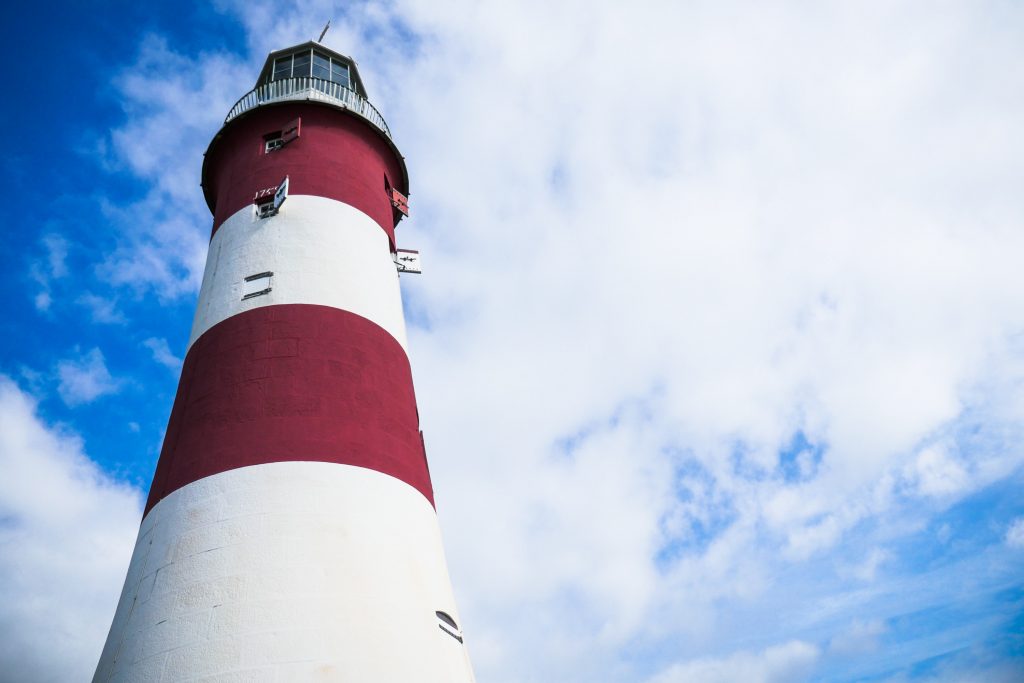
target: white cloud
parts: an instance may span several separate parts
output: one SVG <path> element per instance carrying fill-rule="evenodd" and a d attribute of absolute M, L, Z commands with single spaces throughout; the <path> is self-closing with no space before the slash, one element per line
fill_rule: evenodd
<path fill-rule="evenodd" d="M 831 639 L 829 646 L 829 651 L 842 656 L 863 655 L 877 651 L 880 645 L 879 639 L 887 630 L 885 623 L 876 619 L 867 621 L 854 620 L 846 631 L 842 632 Z"/>
<path fill-rule="evenodd" d="M 796 683 L 808 679 L 820 655 L 819 651 L 814 645 L 799 641 L 793 641 L 771 647 L 759 653 L 741 652 L 719 659 L 705 658 L 676 664 L 653 678 L 649 683 L 735 683 L 739 681 L 746 683 Z"/>
<path fill-rule="evenodd" d="M 1018 517 L 1011 522 L 1007 529 L 1005 536 L 1005 541 L 1007 545 L 1013 548 L 1024 548 L 1024 517 Z"/>
<path fill-rule="evenodd" d="M 973 660 L 970 656 L 955 658 L 950 662 L 944 662 L 939 665 L 936 671 L 913 677 L 903 674 L 884 679 L 879 683 L 1019 683 L 1024 675 L 1024 666 L 1018 661 L 999 663 Z"/>
<path fill-rule="evenodd" d="M 40 287 L 40 291 L 35 294 L 33 301 L 36 309 L 42 312 L 48 311 L 52 302 L 52 296 L 50 290 L 52 281 L 60 279 L 68 275 L 68 268 L 66 262 L 69 246 L 67 239 L 60 235 L 50 234 L 43 237 L 40 241 L 46 252 L 45 257 L 35 260 L 30 264 L 29 271 L 30 278 Z"/>
<path fill-rule="evenodd" d="M 105 324 L 122 324 L 126 322 L 124 315 L 118 310 L 116 299 L 108 299 L 94 294 L 90 292 L 87 292 L 78 297 L 77 303 L 85 307 L 90 311 L 93 322 Z"/>
<path fill-rule="evenodd" d="M 64 402 L 70 407 L 91 402 L 99 397 L 117 392 L 121 385 L 120 381 L 112 377 L 106 366 L 102 352 L 96 347 L 76 358 L 63 360 L 58 363 L 56 370 L 59 381 L 58 392 Z"/>
<path fill-rule="evenodd" d="M 180 370 L 182 363 L 182 359 L 174 355 L 170 350 L 167 341 L 162 338 L 148 338 L 142 344 L 152 352 L 153 358 L 156 362 L 172 370 Z"/>
<path fill-rule="evenodd" d="M 0 634 L 0 678 L 12 681 L 59 681 L 88 680 L 98 659 L 123 581 L 142 511 L 141 491 L 111 480 L 83 453 L 79 437 L 44 423 L 37 414 L 35 402 L 10 379 L 0 375 L 0 520 Z"/>
<path fill-rule="evenodd" d="M 907 469 L 907 478 L 920 494 L 936 496 L 960 493 L 966 488 L 970 480 L 968 475 L 963 466 L 952 457 L 948 453 L 944 448 L 937 446 L 930 446 L 921 451 Z"/>
<path fill-rule="evenodd" d="M 49 292 L 44 291 L 36 294 L 33 300 L 36 309 L 42 312 L 48 311 L 52 303 L 52 297 Z"/>
<path fill-rule="evenodd" d="M 48 267 L 49 275 L 53 278 L 58 279 L 66 276 L 69 272 L 66 262 L 69 244 L 65 238 L 59 235 L 52 234 L 46 236 L 41 240 L 46 249 L 47 253 L 46 262 Z"/>
<path fill-rule="evenodd" d="M 202 278 L 211 220 L 199 186 L 203 150 L 220 126 L 229 107 L 241 93 L 239 87 L 254 77 L 235 56 L 209 52 L 191 59 L 173 51 L 162 38 L 150 35 L 141 44 L 138 60 L 114 81 L 128 118 L 124 125 L 111 131 L 110 166 L 129 171 L 149 184 L 149 192 L 137 202 L 124 207 L 105 202 L 102 209 L 109 220 L 118 227 L 118 247 L 99 264 L 99 274 L 112 285 L 129 287 L 140 293 L 149 291 L 165 302 L 197 291 Z"/>
<path fill-rule="evenodd" d="M 878 570 L 885 562 L 891 558 L 891 553 L 881 548 L 875 548 L 871 549 L 863 560 L 859 563 L 841 572 L 842 574 L 847 575 L 862 581 L 869 582 L 875 580 Z"/>
<path fill-rule="evenodd" d="M 567 621 L 582 612 L 600 624 L 630 624 L 638 637 L 685 632 L 688 656 L 698 657 L 705 639 L 733 637 L 719 620 L 774 593 L 802 595 L 778 576 L 825 553 L 870 581 L 886 557 L 842 545 L 853 529 L 897 513 L 905 495 L 956 499 L 976 488 L 975 467 L 1000 453 L 922 450 L 964 414 L 966 389 L 983 380 L 987 360 L 1004 356 L 1012 331 L 1024 330 L 1024 297 L 1013 252 L 1024 248 L 1015 186 L 1024 176 L 1020 138 L 1012 133 L 1024 105 L 993 78 L 1016 41 L 968 10 L 921 15 L 908 4 L 804 12 L 794 5 L 506 3 L 470 11 L 458 3 L 410 2 L 394 12 L 424 36 L 424 48 L 408 60 L 375 45 L 351 47 L 374 72 L 365 77 L 411 165 L 413 219 L 399 229 L 399 243 L 424 250 L 434 267 L 420 281 L 402 281 L 413 308 L 431 321 L 430 329 L 413 329 L 411 351 L 441 513 L 467 627 L 492 640 L 537 643 L 509 616 L 524 599 L 539 610 L 560 604 L 548 588 L 551 575 L 586 586 L 584 608 L 556 612 Z M 548 457 L 552 445 L 637 395 L 650 395 L 642 430 L 624 421 L 609 428 L 607 458 L 621 469 L 598 489 L 586 484 L 584 459 L 559 464 Z M 557 648 L 585 628 L 556 622 L 543 635 L 557 645 L 545 652 L 544 674 L 499 645 L 475 659 L 482 678 L 565 679 Z M 785 482 L 777 472 L 778 452 L 799 428 L 824 450 L 808 482 Z M 580 566 L 569 568 L 545 538 L 588 539 L 594 527 L 621 525 L 624 516 L 639 542 L 625 551 L 615 534 L 586 546 Z M 633 489 L 638 474 L 678 468 L 701 472 L 681 504 L 652 484 Z M 613 584 L 597 585 L 582 566 L 626 565 L 624 552 L 644 558 L 618 584 L 645 587 L 627 602 Z M 522 575 L 504 595 L 492 595 L 481 577 L 506 577 L 513 567 Z M 650 579 L 654 545 L 679 549 Z M 537 490 L 558 490 L 559 505 L 547 507 Z M 1006 390 L 990 396 L 996 404 L 1015 395 Z"/>

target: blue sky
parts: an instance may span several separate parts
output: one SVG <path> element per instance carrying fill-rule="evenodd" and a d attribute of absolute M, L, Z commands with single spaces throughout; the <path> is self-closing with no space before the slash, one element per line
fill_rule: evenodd
<path fill-rule="evenodd" d="M 370 94 L 409 161 L 413 217 L 399 229 L 399 246 L 423 251 L 426 273 L 403 281 L 414 372 L 445 542 L 471 655 L 480 681 L 1010 682 L 1024 680 L 1024 293 L 1019 264 L 1024 248 L 1024 10 L 1011 2 L 818 4 L 546 2 L 240 3 L 13 6 L 5 23 L 10 54 L 33 55 L 10 73 L 2 121 L 9 135 L 3 239 L 8 326 L 0 350 L 0 668 L 26 680 L 76 680 L 92 673 L 117 598 L 172 401 L 203 267 L 210 218 L 199 189 L 200 156 L 232 103 L 251 87 L 267 52 L 314 37 L 331 17 L 327 44 L 356 58 Z"/>
<path fill-rule="evenodd" d="M 74 2 L 51 14 L 29 4 L 11 10 L 25 13 L 8 24 L 23 29 L 8 32 L 7 42 L 17 54 L 32 54 L 34 67 L 11 75 L 20 105 L 11 99 L 3 112 L 5 127 L 17 131 L 16 152 L 2 161 L 10 190 L 22 198 L 24 210 L 5 217 L 4 250 L 19 256 L 19 266 L 3 273 L 5 287 L 21 293 L 8 308 L 13 328 L 3 339 L 4 370 L 31 383 L 46 381 L 33 373 L 48 373 L 57 360 L 100 347 L 109 368 L 124 385 L 116 400 L 104 405 L 87 401 L 70 409 L 57 395 L 43 390 L 43 409 L 50 420 L 68 422 L 85 439 L 87 451 L 99 464 L 136 485 L 147 486 L 177 380 L 175 374 L 148 361 L 153 356 L 142 343 L 149 337 L 165 338 L 180 351 L 187 338 L 192 302 L 176 299 L 158 304 L 133 292 L 117 290 L 95 272 L 97 263 L 118 242 L 118 229 L 104 212 L 105 206 L 125 207 L 147 194 L 147 184 L 113 163 L 105 150 L 111 127 L 125 119 L 114 81 L 137 56 L 140 37 L 160 27 L 175 44 L 198 46 L 192 40 L 209 41 L 219 26 L 231 33 L 230 21 L 200 8 L 183 14 L 169 5 L 146 7 L 133 3 L 113 3 L 103 13 Z M 108 324 L 97 323 L 83 296 L 115 303 Z M 34 298 L 44 291 L 53 301 L 42 311 Z M 42 47 L 60 44 L 60 51 Z"/>

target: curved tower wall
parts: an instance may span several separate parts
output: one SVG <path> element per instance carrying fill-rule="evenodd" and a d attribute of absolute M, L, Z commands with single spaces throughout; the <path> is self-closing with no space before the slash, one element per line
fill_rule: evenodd
<path fill-rule="evenodd" d="M 213 236 L 182 375 L 126 583 L 94 681 L 430 681 L 456 683 L 473 681 L 443 554 L 413 389 L 397 273 L 393 258 L 396 218 L 388 188 L 407 191 L 404 166 L 393 146 L 361 118 L 326 105 L 304 102 L 259 107 L 228 123 L 211 145 L 204 167 L 205 190 L 214 215 Z M 276 185 L 287 175 L 290 193 L 277 215 L 261 218 L 253 201 L 256 191 Z M 296 119 L 302 120 L 300 138 L 269 152 L 265 140 Z M 253 275 L 264 292 L 253 295 Z"/>

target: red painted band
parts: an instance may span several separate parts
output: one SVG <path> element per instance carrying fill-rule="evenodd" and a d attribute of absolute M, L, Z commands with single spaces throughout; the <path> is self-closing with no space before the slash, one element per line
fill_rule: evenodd
<path fill-rule="evenodd" d="M 193 344 L 186 357 L 145 513 L 169 493 L 201 478 L 240 467 L 284 461 L 320 461 L 360 466 L 388 474 L 418 489 L 433 505 L 433 494 L 419 430 L 410 366 L 405 351 L 388 332 L 357 314 L 325 306 L 296 304 L 265 306 L 235 315 L 209 329 Z"/>
<path fill-rule="evenodd" d="M 258 108 L 228 123 L 214 139 L 207 151 L 203 169 L 204 194 L 214 215 L 213 232 L 229 217 L 253 202 L 254 193 L 263 188 L 276 187 L 285 176 L 289 176 L 289 193 L 295 195 L 314 195 L 338 200 L 363 211 L 385 229 L 394 250 L 394 231 L 400 215 L 392 205 L 390 192 L 391 186 L 407 192 L 405 172 L 397 153 L 372 126 L 355 115 L 326 106 L 300 102 Z M 264 146 L 268 135 L 279 132 L 301 116 L 301 135 L 279 149 L 267 152 Z"/>

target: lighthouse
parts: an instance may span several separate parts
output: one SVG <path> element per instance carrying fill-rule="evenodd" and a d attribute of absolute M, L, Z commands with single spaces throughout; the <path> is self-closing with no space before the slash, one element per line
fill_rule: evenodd
<path fill-rule="evenodd" d="M 314 41 L 270 53 L 254 88 L 234 105 L 204 156 L 201 185 L 214 218 L 207 262 L 178 389 L 124 587 L 94 679 L 94 683 L 196 681 L 340 681 L 356 683 L 464 683 L 474 681 L 445 561 L 412 380 L 399 284 L 399 272 L 417 272 L 418 254 L 397 249 L 394 230 L 407 211 L 408 171 L 382 116 L 370 103 L 355 61 Z"/>

